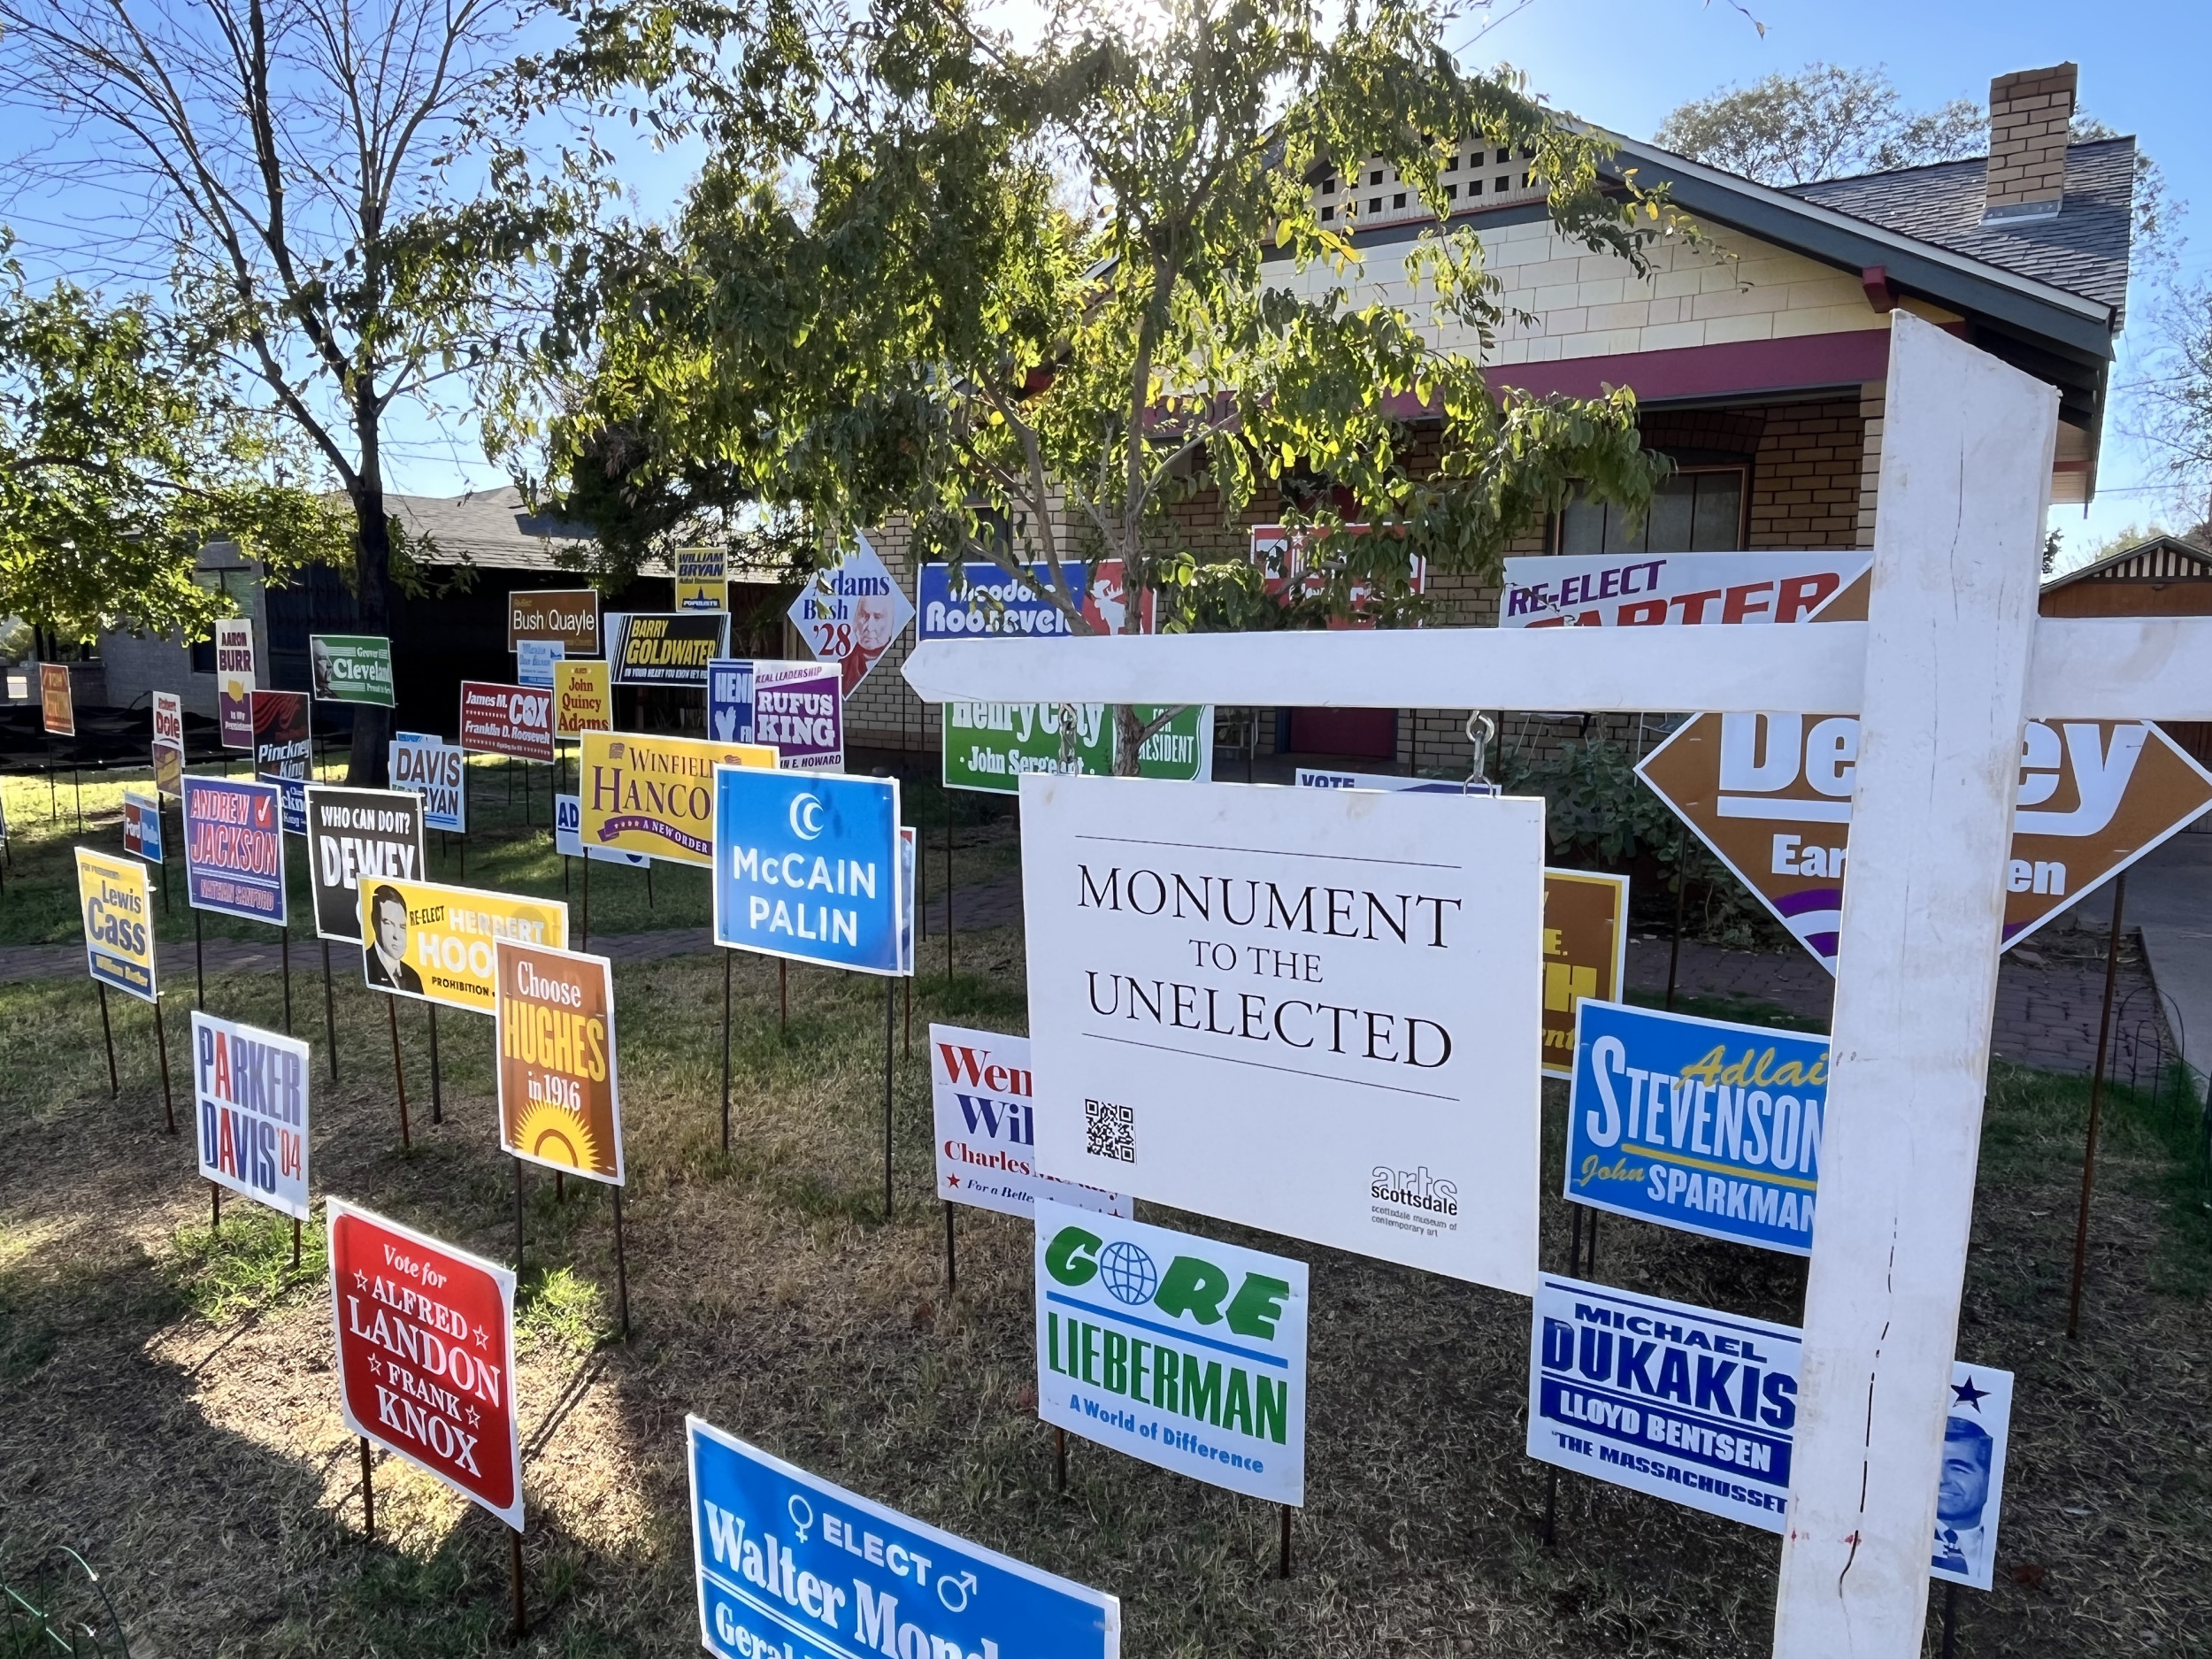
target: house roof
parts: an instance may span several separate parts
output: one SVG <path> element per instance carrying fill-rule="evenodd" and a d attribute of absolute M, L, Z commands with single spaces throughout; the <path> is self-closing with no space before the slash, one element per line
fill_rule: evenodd
<path fill-rule="evenodd" d="M 483 568 L 553 572 L 561 569 L 554 556 L 556 549 L 588 554 L 594 539 L 588 527 L 532 513 L 518 488 L 511 486 L 444 497 L 388 495 L 388 507 L 401 520 L 411 540 L 420 539 L 430 544 L 422 556 L 423 563 L 440 565 L 466 563 Z"/>
<path fill-rule="evenodd" d="M 2085 580 L 2131 581 L 2212 580 L 2212 551 L 2162 534 L 2127 547 L 2042 585 L 2044 593 Z"/>
<path fill-rule="evenodd" d="M 2128 282 L 2136 157 L 2134 139 L 2123 137 L 2069 147 L 2062 211 L 2054 217 L 1983 221 L 1986 157 L 1786 187 L 1786 193 L 2112 307 L 2116 330 L 2124 318 Z"/>

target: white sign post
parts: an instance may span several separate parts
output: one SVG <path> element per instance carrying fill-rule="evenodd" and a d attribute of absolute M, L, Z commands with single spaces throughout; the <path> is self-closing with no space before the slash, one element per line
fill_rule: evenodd
<path fill-rule="evenodd" d="M 1865 725 L 1853 806 L 1853 871 L 1841 922 L 1830 1132 L 1808 1297 L 1797 1479 L 1786 1535 L 1774 1644 L 1779 1659 L 1913 1659 L 1922 1644 L 1945 1399 L 1964 1270 L 2004 896 L 2005 859 L 2027 718 L 2212 720 L 2212 618 L 2037 619 L 2036 587 L 2057 416 L 2053 390 L 1903 311 L 1894 313 L 1870 620 L 1740 630 L 1720 652 L 1697 632 L 1662 627 L 1340 632 L 923 642 L 904 672 L 923 699 L 1541 709 L 1570 685 L 1580 709 L 1636 711 L 1663 697 L 1684 709 L 1862 714 Z"/>

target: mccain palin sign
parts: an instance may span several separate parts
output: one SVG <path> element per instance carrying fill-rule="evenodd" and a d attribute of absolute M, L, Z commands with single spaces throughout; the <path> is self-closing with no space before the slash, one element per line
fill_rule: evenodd
<path fill-rule="evenodd" d="M 722 764 L 715 768 L 713 906 L 716 944 L 877 974 L 901 974 L 902 866 L 897 780 L 779 772 Z"/>

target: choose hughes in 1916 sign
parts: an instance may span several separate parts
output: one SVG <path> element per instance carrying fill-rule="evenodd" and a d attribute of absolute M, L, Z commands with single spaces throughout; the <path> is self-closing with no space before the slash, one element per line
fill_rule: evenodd
<path fill-rule="evenodd" d="M 196 1009 L 190 1017 L 201 1177 L 302 1221 L 310 1216 L 308 1174 L 310 1052 L 305 1043 L 285 1035 L 217 1018 Z"/>
<path fill-rule="evenodd" d="M 90 978 L 150 1003 L 157 1000 L 156 958 L 148 877 L 144 866 L 125 858 L 112 858 L 81 847 L 75 849 L 81 918 Z"/>
<path fill-rule="evenodd" d="M 1307 1352 L 1308 1271 L 1302 1263 L 1041 1199 L 1035 1206 L 1038 1411 L 1042 1420 L 1158 1466 L 1268 1502 L 1302 1506 Z"/>
<path fill-rule="evenodd" d="M 607 958 L 503 939 L 496 945 L 498 1086 L 502 1150 L 549 1167 L 618 1186 L 624 1182 L 611 971 Z"/>
<path fill-rule="evenodd" d="M 342 1414 L 348 1432 L 374 1440 L 521 1531 L 525 1523 L 513 1368 L 513 1272 L 332 1196 L 326 1203 Z"/>
<path fill-rule="evenodd" d="M 1061 1180 L 1035 1169 L 1035 1111 L 1028 1039 L 1021 1037 L 931 1024 L 929 1036 L 939 1194 L 944 1201 L 1029 1217 L 1040 1195 L 1078 1208 L 1128 1217 L 1133 1208 L 1126 1195 Z"/>
<path fill-rule="evenodd" d="M 1856 717 L 1746 713 L 1695 714 L 1640 764 L 1639 774 L 1825 967 L 1834 969 L 1860 729 Z M 2007 887 L 2002 942 L 2008 948 L 2170 837 L 2212 804 L 2212 777 L 2148 722 L 2027 721 Z"/>
<path fill-rule="evenodd" d="M 422 797 L 411 792 L 368 790 L 311 785 L 306 790 L 309 859 L 318 936 L 326 940 L 361 942 L 359 891 L 363 884 L 390 879 L 419 879 L 425 872 Z"/>
<path fill-rule="evenodd" d="M 1534 1281 L 1540 1071 L 1542 802 L 1499 796 L 1412 797 L 1373 793 L 1031 775 L 1023 782 L 1024 881 L 1040 1168 L 1069 1179 L 1527 1294 Z"/>

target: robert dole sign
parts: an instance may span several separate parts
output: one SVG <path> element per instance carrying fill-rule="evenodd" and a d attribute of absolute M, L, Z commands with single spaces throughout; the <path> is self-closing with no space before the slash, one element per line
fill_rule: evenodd
<path fill-rule="evenodd" d="M 89 974 L 96 981 L 150 1002 L 157 1001 L 156 954 L 150 902 L 150 887 L 146 867 L 127 858 L 114 858 L 81 847 L 74 849 L 81 916 Z"/>
<path fill-rule="evenodd" d="M 711 867 L 714 855 L 716 767 L 724 764 L 773 770 L 778 763 L 775 749 L 753 745 L 605 732 L 583 733 L 579 787 L 582 840 L 587 848 L 639 853 L 672 862 Z"/>
<path fill-rule="evenodd" d="M 325 940 L 361 941 L 359 894 L 362 884 L 393 878 L 416 880 L 425 873 L 422 797 L 403 790 L 381 791 L 311 785 L 306 789 L 309 861 L 317 933 Z"/>
<path fill-rule="evenodd" d="M 1058 1176 L 1527 1294 L 1536 1271 L 1543 825 L 1541 800 L 1489 796 L 1417 797 L 1355 791 L 1030 775 L 1021 795 L 1039 1167 Z"/>
<path fill-rule="evenodd" d="M 347 1431 L 374 1440 L 521 1531 L 525 1521 L 513 1363 L 513 1272 L 332 1196 L 326 1203 L 342 1412 Z"/>
<path fill-rule="evenodd" d="M 310 1051 L 303 1041 L 220 1019 L 196 1010 L 191 1014 L 192 1048 L 199 1146 L 199 1174 L 204 1179 L 303 1221 L 310 1217 L 308 1171 Z"/>
<path fill-rule="evenodd" d="M 188 899 L 192 907 L 284 926 L 287 921 L 285 854 L 278 785 L 188 775 L 183 794 L 183 841 L 188 878 Z"/>
<path fill-rule="evenodd" d="M 1041 1419 L 1161 1467 L 1267 1502 L 1302 1505 L 1307 1349 L 1308 1271 L 1302 1263 L 1041 1199 L 1035 1207 L 1038 1397 Z"/>
<path fill-rule="evenodd" d="M 691 1518 L 703 1645 L 721 1659 L 1118 1659 L 1120 1624 L 1117 1598 L 1051 1575 L 903 1516 L 806 1472 L 691 1417 L 687 1418 Z"/>
<path fill-rule="evenodd" d="M 1565 1196 L 1576 1202 L 1686 1231 L 1801 1255 L 1810 1254 L 1828 1070 L 1828 1039 L 1586 1000 L 1579 1005 L 1567 1148 Z"/>
<path fill-rule="evenodd" d="M 716 944 L 878 974 L 901 974 L 902 866 L 897 780 L 721 766 L 715 772 L 713 913 Z"/>
<path fill-rule="evenodd" d="M 1059 1180 L 1035 1169 L 1035 1103 L 1027 1038 L 931 1024 L 929 1035 L 939 1194 L 944 1201 L 1028 1217 L 1039 1195 L 1083 1209 L 1128 1217 L 1133 1209 L 1126 1195 Z"/>
<path fill-rule="evenodd" d="M 565 902 L 527 899 L 499 893 L 394 879 L 360 884 L 365 982 L 371 987 L 490 1016 L 496 1014 L 496 946 L 504 939 L 565 949 L 569 911 Z"/>

